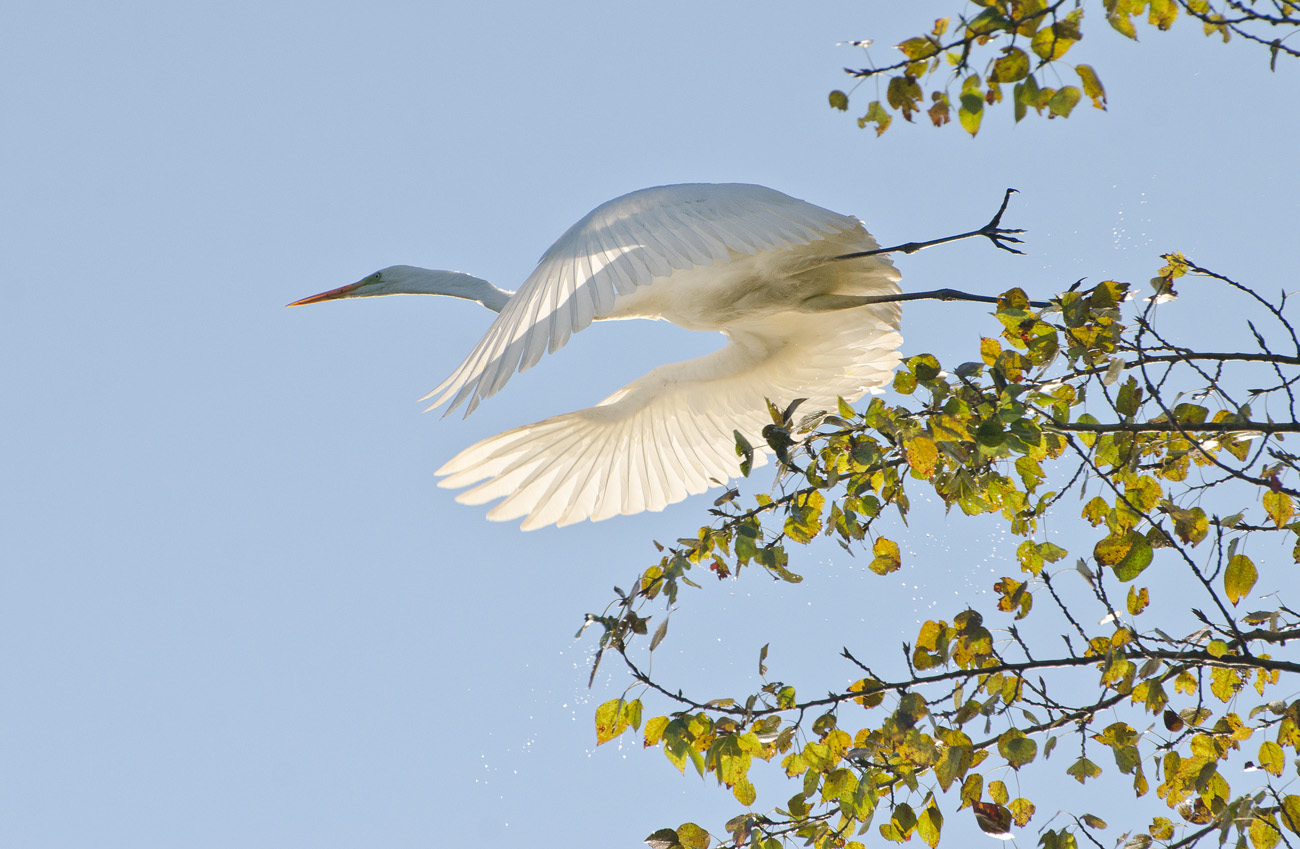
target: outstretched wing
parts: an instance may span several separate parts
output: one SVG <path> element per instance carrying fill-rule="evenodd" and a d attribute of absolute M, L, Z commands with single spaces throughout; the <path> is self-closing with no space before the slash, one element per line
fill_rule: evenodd
<path fill-rule="evenodd" d="M 450 401 L 449 411 L 466 402 L 470 413 L 480 401 L 499 391 L 513 374 L 533 366 L 546 350 L 553 352 L 565 344 L 572 333 L 611 313 L 618 298 L 677 271 L 729 261 L 732 252 L 745 254 L 805 244 L 859 227 L 857 219 L 829 211 L 762 186 L 742 184 L 686 184 L 644 189 L 602 204 L 570 228 L 543 256 L 537 268 L 514 295 L 464 362 L 429 395 L 433 408 Z"/>
<path fill-rule="evenodd" d="M 769 422 L 768 399 L 781 408 L 797 398 L 808 398 L 799 411 L 835 410 L 838 397 L 855 400 L 870 389 L 887 383 L 898 360 L 897 303 L 818 314 L 781 314 L 730 329 L 731 343 L 704 357 L 657 368 L 594 407 L 517 428 L 482 441 L 461 452 L 438 471 L 441 487 L 457 488 L 478 484 L 456 498 L 462 503 L 479 504 L 504 497 L 487 515 L 496 521 L 524 517 L 524 530 L 661 509 L 737 476 L 739 469 L 733 432 L 739 430 L 756 447 L 762 446 L 761 429 Z"/>

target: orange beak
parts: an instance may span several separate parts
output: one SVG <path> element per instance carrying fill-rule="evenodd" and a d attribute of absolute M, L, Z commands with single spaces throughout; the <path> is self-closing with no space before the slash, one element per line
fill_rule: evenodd
<path fill-rule="evenodd" d="M 289 307 L 310 304 L 347 297 L 360 286 L 360 283 L 349 284 L 315 295 L 293 302 L 287 305 Z"/>

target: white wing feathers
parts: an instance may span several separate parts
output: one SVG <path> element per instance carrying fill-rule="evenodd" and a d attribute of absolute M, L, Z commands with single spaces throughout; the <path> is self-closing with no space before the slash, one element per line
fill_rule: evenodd
<path fill-rule="evenodd" d="M 838 396 L 853 401 L 869 389 L 886 383 L 898 361 L 897 303 L 814 314 L 787 313 L 734 326 L 727 333 L 732 343 L 705 357 L 657 368 L 592 408 L 558 416 L 486 439 L 460 453 L 437 471 L 443 487 L 457 488 L 478 484 L 456 498 L 462 503 L 478 504 L 504 497 L 487 515 L 493 520 L 524 518 L 523 529 L 657 510 L 736 477 L 739 465 L 732 431 L 739 430 L 755 447 L 762 447 L 761 429 L 769 420 L 767 398 L 781 408 L 799 396 L 808 398 L 800 413 L 834 410 Z"/>
<path fill-rule="evenodd" d="M 688 184 L 653 188 L 634 192 L 597 207 L 557 240 L 464 362 L 425 398 L 433 398 L 432 408 L 450 401 L 449 411 L 465 402 L 470 413 L 480 401 L 500 390 L 514 373 L 532 367 L 547 350 L 554 352 L 595 319 L 611 315 L 618 298 L 676 271 L 728 261 L 733 253 L 748 254 L 810 243 L 860 226 L 856 219 L 826 210 L 764 187 L 741 184 Z"/>

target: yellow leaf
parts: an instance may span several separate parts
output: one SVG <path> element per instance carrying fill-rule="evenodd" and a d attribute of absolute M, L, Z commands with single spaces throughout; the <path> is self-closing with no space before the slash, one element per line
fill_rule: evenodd
<path fill-rule="evenodd" d="M 707 849 L 711 841 L 710 835 L 701 827 L 693 823 L 688 822 L 681 825 L 677 830 L 677 840 L 687 849 Z"/>
<path fill-rule="evenodd" d="M 1269 516 L 1278 527 L 1285 525 L 1290 519 L 1294 513 L 1294 508 L 1290 496 L 1282 492 L 1269 491 L 1263 495 L 1262 504 Z"/>
<path fill-rule="evenodd" d="M 980 345 L 981 357 L 986 365 L 991 366 L 995 364 L 1002 351 L 1001 347 L 996 339 L 986 337 L 981 339 Z"/>
<path fill-rule="evenodd" d="M 1079 64 L 1075 69 L 1081 80 L 1084 92 L 1092 101 L 1095 108 L 1106 110 L 1106 97 L 1104 88 L 1092 66 L 1085 64 Z"/>
<path fill-rule="evenodd" d="M 942 814 L 932 803 L 922 813 L 917 822 L 917 832 L 925 843 L 933 849 L 938 846 L 943 820 Z"/>
<path fill-rule="evenodd" d="M 1224 578 L 1225 590 L 1231 602 L 1234 606 L 1251 591 L 1258 577 L 1257 569 L 1248 556 L 1238 554 L 1232 557 L 1229 561 Z"/>
<path fill-rule="evenodd" d="M 960 107 L 958 111 L 959 122 L 966 131 L 973 136 L 977 134 L 982 118 L 984 99 L 977 94 L 967 93 L 960 96 Z"/>
<path fill-rule="evenodd" d="M 1135 587 L 1130 587 L 1127 600 L 1127 607 L 1129 614 L 1135 616 L 1141 614 L 1149 603 L 1149 593 L 1146 587 L 1139 589 Z"/>
<path fill-rule="evenodd" d="M 921 477 L 927 479 L 933 476 L 938 459 L 938 452 L 935 443 L 927 437 L 920 436 L 906 442 L 906 451 L 907 459 L 913 470 Z"/>
<path fill-rule="evenodd" d="M 1015 47 L 1007 47 L 1003 56 L 994 61 L 992 70 L 989 76 L 989 82 L 1008 83 L 1016 82 L 1028 76 L 1030 68 L 1029 58 L 1023 51 Z"/>
<path fill-rule="evenodd" d="M 937 54 L 937 50 L 934 44 L 930 39 L 923 37 L 912 37 L 895 46 L 896 48 L 905 54 L 908 58 L 913 60 L 929 58 Z"/>
<path fill-rule="evenodd" d="M 1064 32 L 1056 25 L 1043 29 L 1036 33 L 1031 42 L 1031 48 L 1036 55 L 1045 61 L 1052 61 L 1061 57 L 1067 52 L 1077 39 L 1069 37 L 1069 33 Z"/>
<path fill-rule="evenodd" d="M 620 699 L 613 699 L 599 706 L 596 712 L 595 720 L 598 745 L 603 743 L 620 735 L 628 726 L 624 710 L 624 701 Z"/>
<path fill-rule="evenodd" d="M 657 745 L 660 741 L 669 722 L 669 718 L 666 715 L 652 718 L 646 722 L 644 737 L 644 747 L 650 747 Z"/>
<path fill-rule="evenodd" d="M 1270 741 L 1266 741 L 1260 745 L 1258 756 L 1260 767 L 1270 774 L 1276 776 L 1281 776 L 1285 767 L 1285 756 L 1283 751 L 1277 743 Z"/>
<path fill-rule="evenodd" d="M 1137 40 L 1136 30 L 1130 18 L 1125 14 L 1118 12 L 1112 12 L 1107 15 L 1107 20 L 1114 29 L 1124 35 L 1134 40 Z"/>
<path fill-rule="evenodd" d="M 1173 0 L 1150 0 L 1148 20 L 1150 24 L 1157 26 L 1161 31 L 1167 31 L 1172 25 L 1178 16 L 1178 4 Z"/>
<path fill-rule="evenodd" d="M 1249 837 L 1253 849 L 1274 849 L 1280 841 L 1281 835 L 1278 829 L 1271 821 L 1271 815 L 1266 818 L 1263 814 L 1257 813 L 1251 821 L 1248 830 Z"/>
<path fill-rule="evenodd" d="M 901 567 L 901 556 L 898 544 L 884 537 L 878 537 L 873 546 L 874 559 L 869 565 L 870 569 L 880 575 L 888 574 Z"/>
<path fill-rule="evenodd" d="M 1288 795 L 1283 798 L 1280 813 L 1281 822 L 1284 827 L 1296 834 L 1300 834 L 1300 796 Z"/>

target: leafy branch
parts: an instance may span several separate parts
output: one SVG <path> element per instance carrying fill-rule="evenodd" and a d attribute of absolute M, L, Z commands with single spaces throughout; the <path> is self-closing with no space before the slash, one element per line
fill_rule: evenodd
<path fill-rule="evenodd" d="M 844 69 L 857 84 L 870 79 L 887 79 L 884 98 L 874 98 L 858 121 L 860 128 L 873 124 L 878 136 L 888 130 L 895 114 L 909 122 L 923 110 L 936 128 L 950 123 L 955 106 L 960 125 L 973 136 L 978 132 L 985 110 L 1008 97 L 1003 87 L 1011 84 L 1010 98 L 1017 123 L 1031 111 L 1049 118 L 1067 118 L 1086 95 L 1096 109 L 1107 109 L 1106 93 L 1096 70 L 1089 63 L 1070 66 L 1080 84 L 1051 87 L 1040 82 L 1084 36 L 1084 0 L 972 0 L 981 10 L 975 17 L 940 18 L 929 32 L 910 37 L 895 46 L 905 58 L 885 65 Z M 1272 70 L 1279 56 L 1300 57 L 1300 48 L 1285 43 L 1300 27 L 1300 6 L 1293 0 L 1275 0 L 1270 4 L 1232 0 L 1215 3 L 1204 0 L 1101 0 L 1094 4 L 1113 30 L 1137 41 L 1137 24 L 1145 13 L 1145 22 L 1160 31 L 1171 29 L 1181 12 L 1201 23 L 1205 35 L 1219 35 L 1226 43 L 1233 35 L 1268 48 Z M 829 94 L 830 106 L 847 112 L 851 93 L 836 89 Z M 1272 12 L 1258 10 L 1259 5 L 1272 6 Z M 871 42 L 854 42 L 866 48 Z"/>
<path fill-rule="evenodd" d="M 886 840 L 939 843 L 946 811 L 971 809 L 978 827 L 999 836 L 1033 821 L 1036 807 L 1028 798 L 1012 799 L 990 768 L 1018 771 L 1046 759 L 1063 735 L 1076 736 L 1081 750 L 1065 771 L 1083 784 L 1104 773 L 1088 755 L 1089 744 L 1108 749 L 1140 798 L 1158 778 L 1157 795 L 1183 825 L 1158 814 L 1142 834 L 1146 844 L 1191 845 L 1218 830 L 1222 840 L 1234 831 L 1255 849 L 1272 849 L 1300 818 L 1300 799 L 1267 785 L 1268 795 L 1234 792 L 1221 766 L 1248 740 L 1266 737 L 1255 757 L 1270 779 L 1279 777 L 1300 743 L 1300 702 L 1265 698 L 1286 679 L 1294 691 L 1300 662 L 1270 654 L 1300 638 L 1300 616 L 1275 595 L 1269 608 L 1239 612 L 1270 562 L 1244 553 L 1255 534 L 1291 536 L 1291 562 L 1300 562 L 1300 522 L 1295 515 L 1297 458 L 1281 446 L 1298 423 L 1251 413 L 1279 397 L 1289 412 L 1300 358 L 1274 353 L 1253 323 L 1261 353 L 1201 351 L 1175 342 L 1157 323 L 1156 304 L 1176 298 L 1175 282 L 1189 274 L 1257 304 L 1293 340 L 1284 302 L 1272 304 L 1253 289 L 1170 253 L 1153 282 L 1157 295 L 1136 306 L 1126 284 L 1113 281 L 1064 292 L 1041 307 L 1016 289 L 997 297 L 998 336 L 981 340 L 978 360 L 946 370 L 930 354 L 909 357 L 895 376 L 895 392 L 911 402 L 822 411 L 773 408 L 763 447 L 738 437 L 737 453 L 748 466 L 759 449 L 777 457 L 779 490 L 742 507 L 737 489 L 715 502 L 713 524 L 674 544 L 599 616 L 601 653 L 612 648 L 632 676 L 628 692 L 597 710 L 598 742 L 635 730 L 679 768 L 717 777 L 749 811 L 727 823 L 725 845 L 774 847 L 793 840 L 828 847 L 854 846 L 854 837 L 873 827 Z M 879 675 L 845 648 L 860 677 L 824 697 L 799 698 L 794 684 L 767 679 L 766 648 L 760 657 L 761 687 L 746 696 L 704 699 L 654 679 L 636 657 L 638 636 L 649 636 L 654 602 L 674 606 L 696 567 L 733 579 L 755 567 L 794 584 L 787 547 L 825 535 L 850 550 L 869 549 L 871 570 L 883 576 L 902 568 L 901 548 L 881 532 L 891 514 L 906 518 L 911 487 L 928 486 L 949 508 L 1002 521 L 1019 541 L 1013 559 L 1021 572 L 993 583 L 997 609 L 926 622 L 904 650 L 905 675 Z M 1138 623 L 1161 590 L 1159 584 L 1138 585 L 1158 559 L 1183 570 L 1203 591 L 1215 618 L 1193 609 L 1199 627 L 1182 638 Z M 1094 538 L 1073 568 L 1058 566 L 1070 553 L 1041 534 L 1041 522 L 1071 490 L 1083 495 L 1089 483 L 1100 483 L 1100 493 L 1084 499 L 1080 520 Z M 770 814 L 752 811 L 759 794 L 748 773 L 755 760 L 776 760 L 802 790 Z M 1073 846 L 1106 824 L 1083 816 L 1063 826 L 1041 825 L 1040 843 L 1047 848 Z M 1252 390 L 1249 404 L 1234 399 L 1224 368 L 1269 371 L 1278 385 Z M 656 832 L 650 843 L 664 847 L 708 845 L 709 832 L 690 823 Z M 673 711 L 646 719 L 636 690 L 667 702 Z M 1160 716 L 1163 731 L 1139 731 L 1143 712 Z M 1058 625 L 1066 653 L 1040 643 Z M 650 653 L 667 637 L 666 617 L 653 632 Z M 1033 615 L 1039 625 L 1032 638 L 1015 624 Z M 1083 578 L 1083 592 L 1060 585 L 1069 574 Z M 1098 626 L 1086 627 L 1092 605 L 1105 614 Z M 1039 589 L 1053 604 L 1035 612 Z M 982 722 L 986 733 L 971 737 L 971 722 Z"/>

